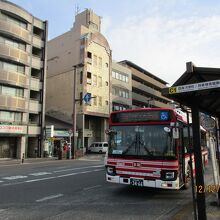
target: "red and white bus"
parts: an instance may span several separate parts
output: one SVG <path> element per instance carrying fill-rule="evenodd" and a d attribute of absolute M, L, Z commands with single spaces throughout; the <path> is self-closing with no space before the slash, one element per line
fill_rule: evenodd
<path fill-rule="evenodd" d="M 187 151 L 189 143 L 189 139 L 187 130 L 188 126 L 185 118 L 181 112 L 172 109 L 158 108 L 144 108 L 142 109 L 137 109 L 112 112 L 109 121 L 109 128 L 106 132 L 109 136 L 109 147 L 105 162 L 106 170 L 106 180 L 109 182 L 139 186 L 169 189 L 179 189 L 184 186 L 188 188 L 191 182 L 191 171 L 189 163 L 190 159 L 190 155 Z M 202 152 L 204 164 L 207 164 L 208 160 L 208 151 L 203 148 Z M 201 137 L 201 143 L 205 144 L 206 131 L 202 128 Z M 195 157 L 192 155 L 193 161 Z M 194 162 L 193 164 L 193 171 L 194 169 Z"/>

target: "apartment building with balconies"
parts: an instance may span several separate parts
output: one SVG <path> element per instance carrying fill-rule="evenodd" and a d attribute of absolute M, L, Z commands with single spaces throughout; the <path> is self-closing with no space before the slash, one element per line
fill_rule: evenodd
<path fill-rule="evenodd" d="M 158 107 L 163 108 L 170 107 L 170 102 L 171 100 L 165 97 L 161 94 L 161 89 L 166 88 L 168 83 L 160 78 L 154 75 L 141 67 L 130 61 L 126 60 L 119 62 L 122 66 L 123 65 L 131 70 L 132 80 L 132 108 L 154 107 Z"/>
<path fill-rule="evenodd" d="M 65 121 L 73 122 L 73 118 L 76 112 L 76 127 L 78 136 L 76 148 L 85 150 L 93 141 L 106 141 L 105 129 L 107 128 L 107 121 L 111 108 L 110 97 L 111 55 L 111 51 L 108 42 L 101 33 L 101 18 L 91 10 L 87 9 L 86 10 L 76 15 L 74 24 L 71 30 L 53 39 L 48 42 L 48 66 L 46 104 L 46 109 L 47 115 L 52 115 L 58 118 L 61 113 L 65 117 Z M 92 98 L 90 103 L 85 103 L 83 97 L 88 93 Z M 76 111 L 74 109 L 74 103 L 76 99 Z"/>
<path fill-rule="evenodd" d="M 46 53 L 47 31 L 47 22 L 36 18 L 24 9 L 6 0 L 0 0 L 0 158 L 6 158 L 39 157 L 43 156 L 43 140 L 44 126 L 45 104 L 45 90 L 46 68 Z"/>
<path fill-rule="evenodd" d="M 111 83 L 112 81 L 111 88 L 111 97 L 112 107 L 112 111 L 116 111 L 120 110 L 131 109 L 132 107 L 132 85 L 131 70 L 128 68 L 116 62 L 112 62 L 112 78 Z"/>

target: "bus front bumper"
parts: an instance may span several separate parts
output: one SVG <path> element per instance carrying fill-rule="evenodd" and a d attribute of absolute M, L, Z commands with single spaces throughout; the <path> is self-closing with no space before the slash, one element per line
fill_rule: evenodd
<path fill-rule="evenodd" d="M 113 176 L 106 174 L 106 180 L 107 182 L 123 184 L 129 185 L 133 185 L 133 181 L 130 180 L 141 180 L 141 185 L 137 185 L 139 186 L 156 188 L 169 189 L 180 189 L 179 183 L 179 179 L 178 178 L 174 181 L 164 181 L 159 179 L 151 180 L 147 180 L 139 178 L 131 177 L 127 177 Z"/>

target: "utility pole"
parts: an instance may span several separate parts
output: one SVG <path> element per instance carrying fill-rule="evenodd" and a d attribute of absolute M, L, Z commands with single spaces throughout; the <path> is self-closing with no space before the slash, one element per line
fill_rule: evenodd
<path fill-rule="evenodd" d="M 77 98 L 76 100 L 77 86 L 77 80 L 76 82 L 77 78 L 76 76 L 77 74 L 77 69 L 80 68 L 84 67 L 84 64 L 83 63 L 79 63 L 79 64 L 73 66 L 74 68 L 74 75 L 73 79 L 74 77 L 73 84 L 74 82 L 73 95 L 73 143 L 72 141 L 73 145 L 71 146 L 73 146 L 71 150 L 73 151 L 72 156 L 73 154 L 73 159 L 77 158 L 76 157 L 75 153 L 76 149 L 76 145 L 77 141 L 76 136 L 76 104 Z"/>

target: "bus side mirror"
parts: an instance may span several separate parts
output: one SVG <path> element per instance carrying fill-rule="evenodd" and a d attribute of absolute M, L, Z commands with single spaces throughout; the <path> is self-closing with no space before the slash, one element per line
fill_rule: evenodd
<path fill-rule="evenodd" d="M 179 129 L 177 128 L 173 128 L 172 131 L 172 135 L 173 139 L 178 139 L 179 137 Z"/>
<path fill-rule="evenodd" d="M 168 127 L 164 127 L 164 131 L 168 133 L 172 132 L 170 131 L 172 130 Z"/>

